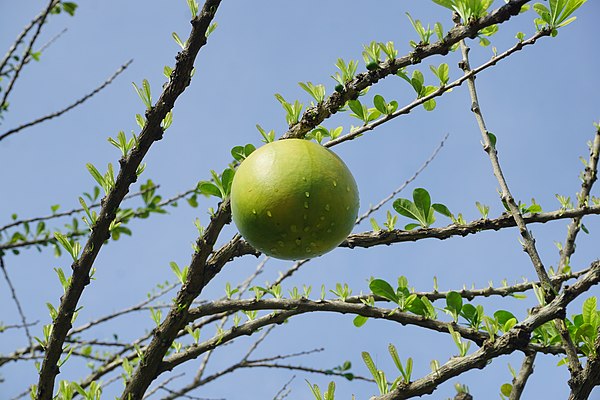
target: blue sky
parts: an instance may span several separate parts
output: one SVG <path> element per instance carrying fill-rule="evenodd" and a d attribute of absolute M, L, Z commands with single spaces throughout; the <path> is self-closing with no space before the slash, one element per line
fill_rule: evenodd
<path fill-rule="evenodd" d="M 284 114 L 273 94 L 308 104 L 309 99 L 296 82 L 324 83 L 331 94 L 337 57 L 360 60 L 363 43 L 393 40 L 401 55 L 410 51 L 408 40 L 418 40 L 404 12 L 426 23 L 442 22 L 447 30 L 451 25 L 449 12 L 428 1 L 330 1 L 280 2 L 224 0 L 217 14 L 218 27 L 198 57 L 192 84 L 175 104 L 173 125 L 150 151 L 142 178 L 156 182 L 165 198 L 193 187 L 200 180 L 208 179 L 210 169 L 222 170 L 230 160 L 229 148 L 246 143 L 261 144 L 256 123 L 281 135 L 286 129 Z M 120 153 L 106 141 L 107 137 L 137 129 L 134 116 L 144 110 L 130 83 L 148 79 L 156 98 L 164 82 L 163 65 L 173 65 L 178 47 L 170 36 L 176 31 L 183 40 L 189 32 L 189 12 L 184 1 L 113 1 L 81 3 L 75 17 L 54 16 L 43 32 L 42 44 L 67 27 L 67 32 L 43 54 L 41 62 L 28 64 L 11 97 L 10 111 L 0 123 L 0 132 L 63 107 L 94 88 L 130 58 L 135 61 L 111 86 L 71 113 L 0 141 L 0 178 L 5 188 L 0 194 L 0 226 L 8 222 L 13 212 L 24 218 L 49 214 L 51 204 L 59 204 L 64 211 L 78 206 L 77 198 L 95 184 L 84 165 L 90 161 L 100 169 L 117 162 Z M 593 137 L 593 122 L 600 120 L 597 98 L 599 56 L 593 43 L 600 7 L 591 0 L 576 13 L 578 19 L 553 38 L 544 38 L 477 77 L 481 105 L 490 131 L 498 137 L 499 156 L 514 197 L 529 204 L 532 197 L 548 211 L 558 208 L 555 193 L 573 196 L 579 188 L 580 156 L 587 157 L 586 142 Z M 470 220 L 479 218 L 475 201 L 490 205 L 490 217 L 502 213 L 488 157 L 482 150 L 466 87 L 460 87 L 439 99 L 436 111 L 416 110 L 350 142 L 334 147 L 355 175 L 360 190 L 361 212 L 379 201 L 412 175 L 448 132 L 450 136 L 438 158 L 399 196 L 408 198 L 415 187 L 425 187 L 434 199 Z M 368 290 L 367 278 L 374 276 L 393 282 L 403 274 L 417 290 L 431 290 L 434 275 L 443 290 L 500 283 L 505 277 L 509 283 L 536 278 L 530 262 L 520 247 L 515 229 L 441 241 L 430 240 L 365 250 L 338 249 L 305 265 L 283 288 L 306 285 L 333 287 L 336 282 L 347 282 L 355 293 Z M 168 263 L 188 264 L 195 235 L 194 218 L 208 223 L 207 208 L 216 206 L 216 199 L 202 199 L 196 210 L 182 203 L 168 214 L 132 223 L 133 235 L 104 247 L 96 263 L 96 280 L 84 291 L 79 323 L 139 302 L 156 283 L 175 280 Z M 360 351 L 369 351 L 380 367 L 393 374 L 394 369 L 385 348 L 393 342 L 403 358 L 415 358 L 415 377 L 428 373 L 430 359 L 444 361 L 457 352 L 449 336 L 372 320 L 358 330 L 348 316 L 304 315 L 276 329 L 256 353 L 257 358 L 324 347 L 326 351 L 295 361 L 301 365 L 329 368 L 351 359 L 356 374 L 369 374 L 360 360 Z M 5 259 L 29 320 L 41 322 L 32 329 L 39 337 L 42 324 L 49 323 L 45 302 L 57 304 L 62 290 L 52 268 L 69 269 L 68 257 L 54 258 L 52 251 L 29 251 Z M 272 370 L 240 371 L 199 391 L 198 396 L 210 398 L 270 398 L 295 374 L 290 399 L 311 398 L 303 378 L 325 386 L 328 377 Z M 510 380 L 507 363 L 518 369 L 522 355 L 499 358 L 484 370 L 470 372 L 441 387 L 431 398 L 452 397 L 454 381 L 467 384 L 475 398 L 497 398 L 499 385 Z M 540 356 L 524 397 L 566 397 L 567 369 L 556 367 L 557 358 Z M 42 1 L 1 3 L 0 8 L 0 48 L 6 49 L 25 24 L 45 5 Z M 204 301 L 223 295 L 225 282 L 238 283 L 253 271 L 258 261 L 250 256 L 231 262 L 201 295 Z M 566 221 L 532 226 L 545 265 L 556 265 L 558 254 L 553 242 L 565 240 Z M 15 364 L 1 369 L 0 399 L 22 392 L 36 375 L 33 365 Z M 116 330 L 124 340 L 137 338 L 153 325 L 148 313 L 126 318 L 90 334 L 109 339 Z M 516 32 L 534 33 L 534 13 L 530 11 L 501 26 L 491 43 L 501 52 L 515 43 Z M 585 223 L 593 235 L 581 235 L 571 265 L 579 270 L 598 257 L 596 232 L 600 229 L 599 218 L 589 217 Z M 366 99 L 378 93 L 403 105 L 413 100 L 413 90 L 400 79 L 389 77 L 372 88 Z M 376 393 L 375 385 L 337 380 L 337 398 L 365 398 Z M 485 299 L 486 310 L 512 309 L 521 319 L 536 300 Z M 435 81 L 427 66 L 448 62 L 452 81 L 460 76 L 457 53 L 444 58 L 435 56 L 418 66 L 432 85 Z M 213 371 L 228 364 L 252 342 L 245 339 L 214 356 Z M 1 319 L 6 325 L 19 320 L 5 284 L 0 281 Z M 27 344 L 19 331 L 2 333 L 1 354 Z M 272 260 L 256 283 L 274 280 L 291 263 Z M 472 66 L 488 61 L 493 51 L 472 42 Z M 81 363 L 74 361 L 63 367 L 65 378 L 78 379 L 86 375 Z M 355 121 L 340 114 L 323 123 L 328 127 L 344 126 L 345 133 Z M 174 382 L 173 387 L 185 384 L 193 375 L 197 363 L 174 371 L 188 373 Z M 223 231 L 220 244 L 236 233 L 232 225 Z M 106 395 L 119 393 L 120 382 L 107 387 Z M 382 223 L 390 204 L 374 216 Z M 370 230 L 368 222 L 356 228 L 356 232 Z M 450 223 L 441 216 L 436 227 Z M 400 216 L 398 227 L 410 222 Z M 208 328 L 201 337 L 208 338 L 213 332 Z"/>

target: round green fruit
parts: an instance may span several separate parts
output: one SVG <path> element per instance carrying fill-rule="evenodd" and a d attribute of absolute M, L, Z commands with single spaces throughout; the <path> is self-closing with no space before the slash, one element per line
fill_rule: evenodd
<path fill-rule="evenodd" d="M 359 199 L 357 185 L 349 169 L 337 155 L 319 144 L 302 139 L 288 139 L 270 143 L 258 149 L 243 161 L 236 172 L 231 189 L 231 207 L 233 220 L 246 241 L 263 253 L 276 258 L 293 260 L 310 258 L 322 255 L 336 247 L 348 236 L 354 226 L 359 206 Z"/>

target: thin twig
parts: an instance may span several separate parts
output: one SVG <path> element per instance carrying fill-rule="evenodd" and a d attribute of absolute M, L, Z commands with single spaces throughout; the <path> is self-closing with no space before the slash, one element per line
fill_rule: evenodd
<path fill-rule="evenodd" d="M 33 340 L 28 327 L 29 325 L 26 320 L 26 318 L 15 289 L 10 279 L 6 269 L 3 256 L 0 253 L 0 269 L 2 269 L 3 274 L 8 286 L 11 293 L 11 296 L 17 308 L 19 315 L 21 319 L 23 328 L 26 334 L 30 348 L 34 347 L 33 346 Z"/>
<path fill-rule="evenodd" d="M 99 86 L 73 103 L 62 109 L 41 117 L 12 129 L 0 135 L 0 141 L 11 135 L 16 133 L 22 130 L 36 125 L 46 121 L 60 116 L 80 105 L 98 93 L 113 82 L 134 60 L 129 60 L 118 69 L 115 73 Z"/>
<path fill-rule="evenodd" d="M 4 69 L 7 64 L 9 60 L 23 40 L 33 27 L 44 17 L 46 8 L 35 17 L 27 24 L 23 30 L 17 37 L 8 50 L 4 57 L 0 63 L 0 76 L 4 75 L 9 72 L 5 72 Z M 54 0 L 53 4 L 54 3 L 58 3 L 58 0 Z"/>
<path fill-rule="evenodd" d="M 46 8 L 40 18 L 37 22 L 37 27 L 31 39 L 28 44 L 26 49 L 23 53 L 22 57 L 17 67 L 15 68 L 14 73 L 5 91 L 2 99 L 0 102 L 0 108 L 6 105 L 6 101 L 9 95 L 14 87 L 15 82 L 16 82 L 25 63 L 26 57 L 30 54 L 33 47 L 40 33 L 45 21 L 51 10 L 54 7 L 56 0 L 50 0 Z"/>
<path fill-rule="evenodd" d="M 401 185 L 397 188 L 390 194 L 374 206 L 369 207 L 369 209 L 363 214 L 356 219 L 355 225 L 360 224 L 363 220 L 367 218 L 374 212 L 378 210 L 389 201 L 392 199 L 418 177 L 421 172 L 426 169 L 429 164 L 434 160 L 437 155 L 441 150 L 449 136 L 447 133 L 435 149 L 431 156 L 415 171 L 413 175 L 409 178 Z"/>
<path fill-rule="evenodd" d="M 292 390 L 287 388 L 295 378 L 294 374 L 282 387 L 275 395 L 273 399 L 274 400 L 283 400 L 291 391 Z"/>

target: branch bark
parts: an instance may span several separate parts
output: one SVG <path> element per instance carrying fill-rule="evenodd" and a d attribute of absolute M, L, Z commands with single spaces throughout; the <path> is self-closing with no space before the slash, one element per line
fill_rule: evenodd
<path fill-rule="evenodd" d="M 72 326 L 72 318 L 84 288 L 90 283 L 89 275 L 93 264 L 105 241 L 109 239 L 109 229 L 121 202 L 128 192 L 130 185 L 137 180 L 136 170 L 153 143 L 161 139 L 163 134 L 161 123 L 190 82 L 195 59 L 200 49 L 206 42 L 205 34 L 220 1 L 216 0 L 207 0 L 200 16 L 192 21 L 192 32 L 185 48 L 178 54 L 176 65 L 170 78 L 155 105 L 146 111 L 146 124 L 140 133 L 138 143 L 128 156 L 120 160 L 121 167 L 113 188 L 103 200 L 99 215 L 81 255 L 72 265 L 73 273 L 71 283 L 62 297 L 57 316 L 53 322 L 52 332 L 46 346 L 46 351 L 39 375 L 37 394 L 37 400 L 50 400 L 53 396 L 55 378 L 59 373 L 58 362 L 63 350 L 65 339 Z"/>

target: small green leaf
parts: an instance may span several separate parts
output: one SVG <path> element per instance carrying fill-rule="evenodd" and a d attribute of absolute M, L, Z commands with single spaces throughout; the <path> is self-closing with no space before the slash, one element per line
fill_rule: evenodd
<path fill-rule="evenodd" d="M 353 319 L 353 323 L 355 327 L 361 327 L 367 322 L 368 318 L 360 315 L 358 315 Z"/>
<path fill-rule="evenodd" d="M 374 98 L 374 104 L 375 108 L 383 114 L 387 114 L 388 112 L 387 105 L 384 99 L 381 95 L 376 95 Z"/>
<path fill-rule="evenodd" d="M 360 102 L 359 100 L 348 100 L 348 105 L 353 112 L 355 113 L 358 118 L 366 122 L 367 118 L 367 117 L 364 112 L 363 106 Z"/>
<path fill-rule="evenodd" d="M 496 136 L 492 133 L 491 132 L 487 132 L 487 134 L 489 138 L 492 148 L 496 149 L 496 144 L 497 140 Z"/>
<path fill-rule="evenodd" d="M 512 385 L 509 383 L 505 383 L 501 386 L 500 390 L 503 395 L 508 397 L 511 395 L 512 391 Z"/>
<path fill-rule="evenodd" d="M 446 299 L 446 303 L 448 308 L 455 311 L 456 313 L 460 313 L 460 312 L 462 308 L 462 298 L 458 292 L 452 291 L 447 294 Z"/>
<path fill-rule="evenodd" d="M 428 216 L 431 205 L 431 199 L 429 194 L 426 189 L 422 188 L 416 188 L 413 192 L 413 198 L 416 208 L 420 211 L 422 216 Z"/>
<path fill-rule="evenodd" d="M 431 205 L 432 208 L 439 213 L 449 218 L 452 218 L 452 214 L 448 208 L 444 205 L 442 204 L 436 203 Z"/>
<path fill-rule="evenodd" d="M 197 189 L 199 193 L 200 193 L 207 196 L 215 196 L 221 198 L 221 192 L 217 186 L 210 182 L 206 181 L 201 181 L 203 182 L 199 182 Z"/>
<path fill-rule="evenodd" d="M 511 319 L 516 317 L 510 312 L 505 310 L 499 310 L 494 313 L 494 317 L 497 322 L 501 325 L 505 325 L 507 321 Z"/>
<path fill-rule="evenodd" d="M 395 303 L 399 302 L 398 301 L 398 297 L 395 291 L 389 283 L 384 280 L 380 279 L 375 279 L 370 282 L 369 287 L 374 294 L 382 297 Z"/>

